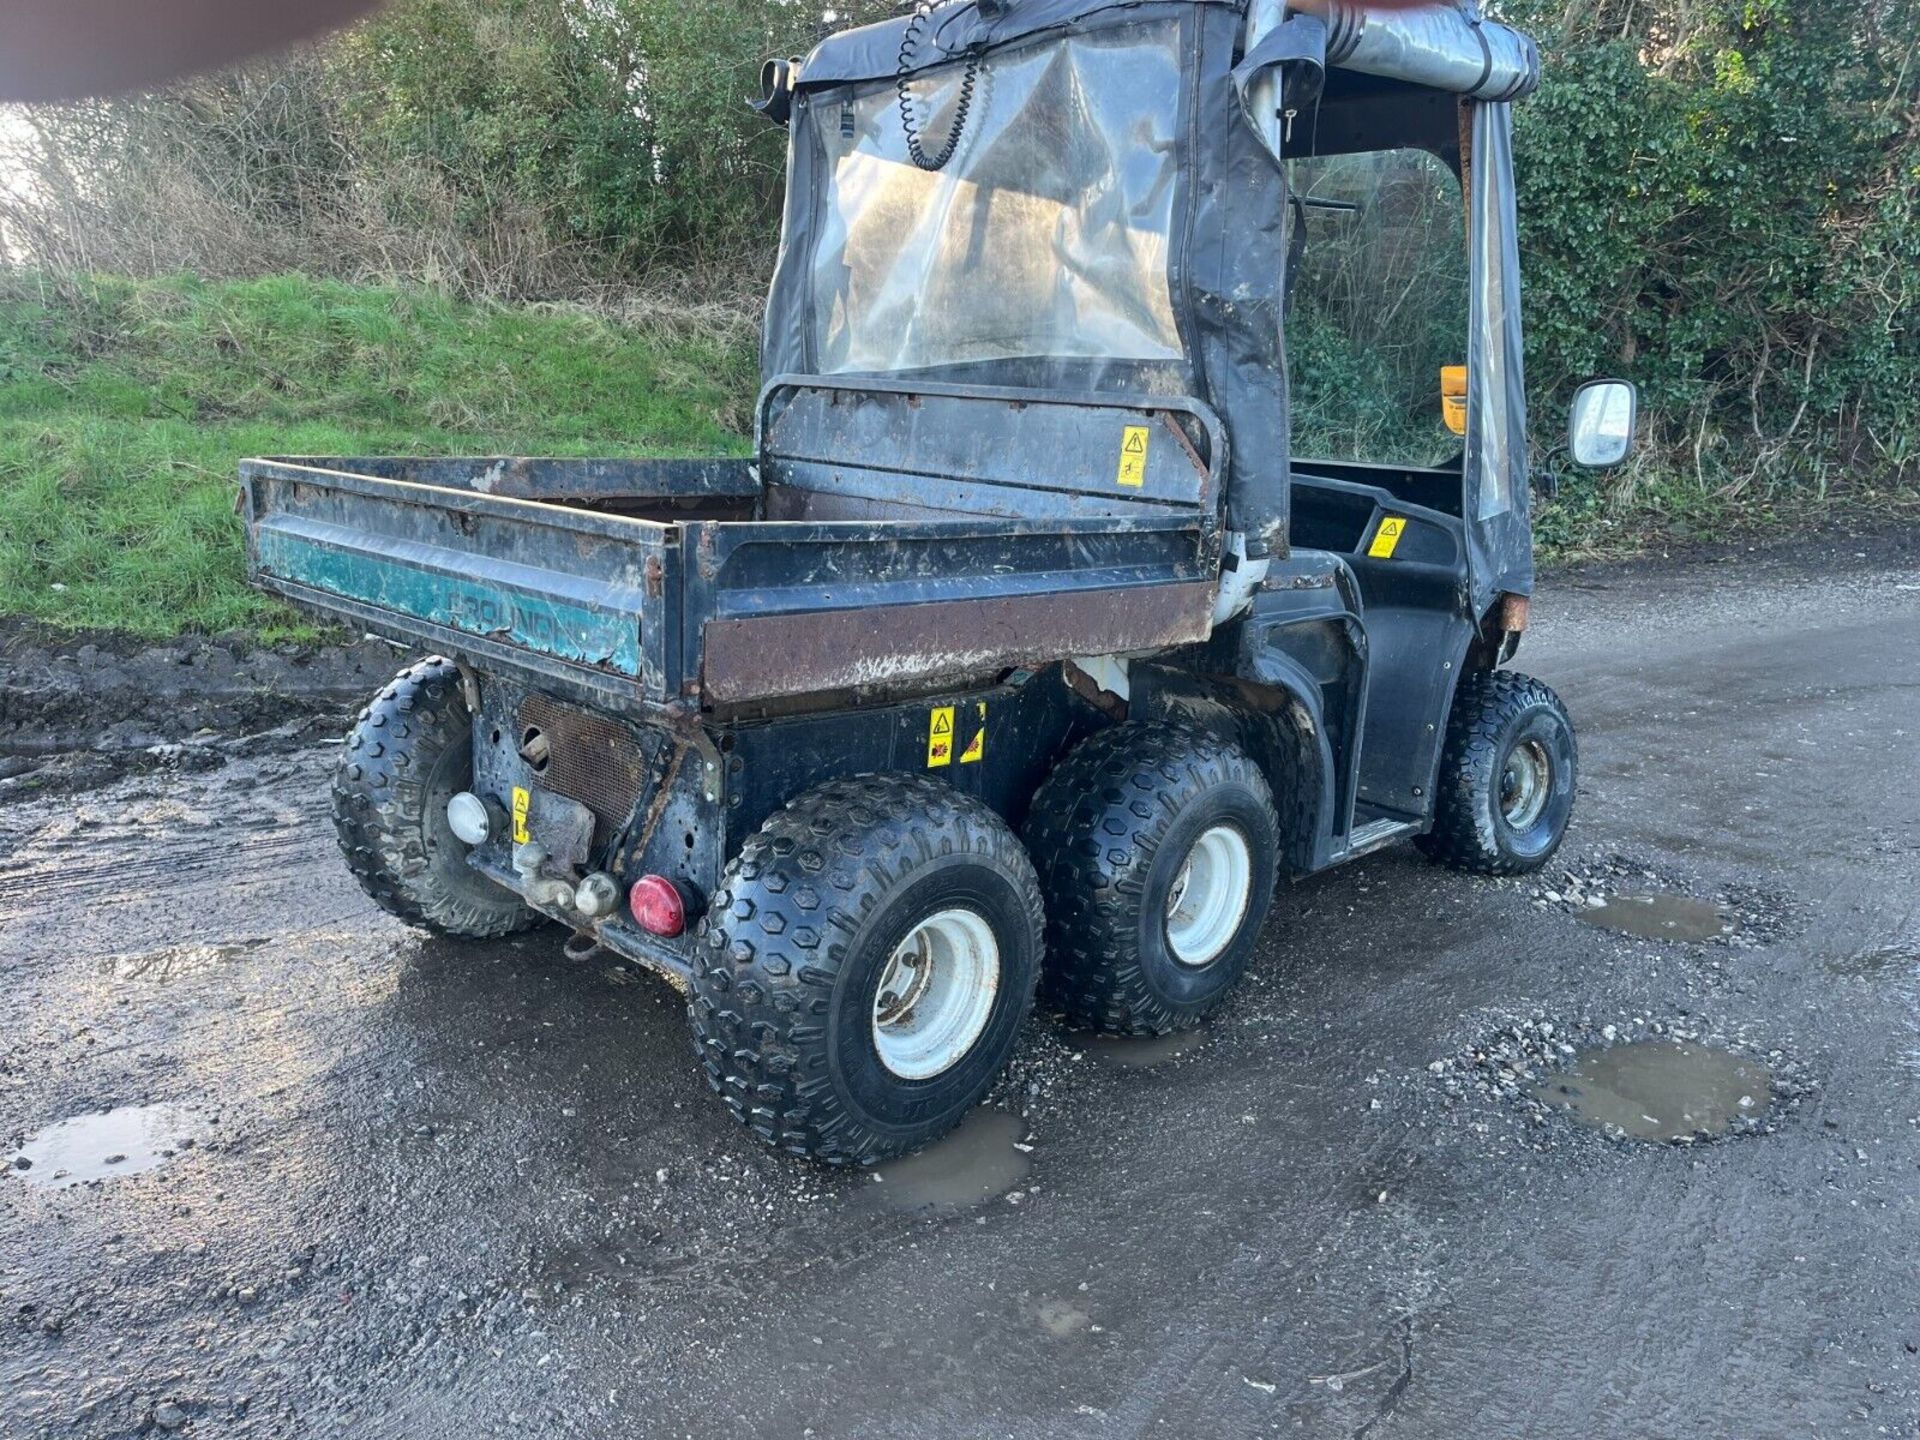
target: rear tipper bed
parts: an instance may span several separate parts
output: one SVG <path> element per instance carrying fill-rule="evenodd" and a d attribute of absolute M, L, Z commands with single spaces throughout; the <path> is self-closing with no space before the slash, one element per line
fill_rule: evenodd
<path fill-rule="evenodd" d="M 1208 636 L 1221 549 L 1214 500 L 1218 427 L 1186 403 L 1048 403 L 1019 398 L 851 391 L 817 383 L 772 394 L 760 461 L 309 458 L 256 459 L 241 466 L 252 577 L 265 588 L 341 622 L 627 714 L 729 710 L 777 701 L 792 705 L 966 683 L 1075 656 L 1147 651 Z M 1031 472 L 1032 456 L 1048 456 L 1047 473 Z"/>

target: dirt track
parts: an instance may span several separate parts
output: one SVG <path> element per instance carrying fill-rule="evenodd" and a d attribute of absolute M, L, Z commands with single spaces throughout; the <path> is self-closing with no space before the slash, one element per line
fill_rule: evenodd
<path fill-rule="evenodd" d="M 234 753 L 259 754 L 332 731 L 399 667 L 403 657 L 394 647 L 370 637 L 347 644 L 268 647 L 236 635 L 149 642 L 107 633 L 64 633 L 30 622 L 0 619 L 0 783 L 27 778 L 26 791 L 52 786 L 69 790 L 168 762 L 192 767 Z"/>
<path fill-rule="evenodd" d="M 1898 537 L 1727 564 L 1596 568 L 1551 578 L 1523 662 L 1562 689 L 1582 727 L 1586 784 L 1565 864 L 1542 885 L 1471 882 L 1396 851 L 1283 893 L 1255 977 L 1197 1044 L 1099 1048 L 1038 1019 L 996 1104 L 946 1158 L 984 1197 L 918 1213 L 939 1177 L 828 1175 L 765 1155 L 734 1130 L 695 1073 L 676 996 L 622 966 L 566 963 L 557 934 L 477 948 L 426 939 L 373 912 L 336 860 L 324 800 L 329 751 L 151 757 L 152 769 L 79 794 L 0 788 L 0 1155 L 67 1117 L 169 1104 L 161 1155 L 130 1152 L 98 1184 L 58 1188 L 29 1169 L 0 1176 L 0 1435 L 123 1436 L 151 1423 L 192 1435 L 1449 1436 L 1920 1436 L 1920 576 L 1911 542 Z M 1586 1044 L 1681 1028 L 1771 1065 L 1787 1100 L 1744 1137 L 1691 1148 L 1618 1143 L 1518 1104 L 1482 1049 L 1546 1023 Z M 1572 911 L 1588 891 L 1657 889 L 1723 903 L 1744 933 L 1698 944 L 1642 939 L 1585 924 Z"/>

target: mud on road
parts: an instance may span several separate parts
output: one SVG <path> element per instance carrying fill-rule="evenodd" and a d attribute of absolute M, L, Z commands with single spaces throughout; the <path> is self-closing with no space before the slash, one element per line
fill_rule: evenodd
<path fill-rule="evenodd" d="M 240 635 L 189 637 L 156 643 L 110 633 L 62 632 L 28 621 L 0 620 L 0 781 L 29 780 L 21 789 L 77 789 L 162 764 L 208 767 L 231 755 L 283 749 L 337 729 L 404 662 L 404 652 L 376 638 L 267 647 Z"/>
<path fill-rule="evenodd" d="M 77 791 L 17 777 L 0 794 L 0 1435 L 707 1436 L 1920 1436 L 1920 575 L 1905 544 L 1843 545 L 1740 565 L 1597 568 L 1551 578 L 1522 662 L 1561 689 L 1582 728 L 1584 789 L 1564 864 L 1528 882 L 1473 882 L 1398 850 L 1283 892 L 1250 983 L 1208 1031 L 1143 1047 L 1089 1040 L 1038 1017 L 994 1100 L 947 1147 L 877 1174 L 831 1174 L 771 1157 L 734 1129 L 695 1073 L 678 997 L 625 965 L 565 961 L 558 933 L 479 947 L 428 939 L 374 912 L 336 860 L 326 806 L 327 746 L 157 754 L 135 772 Z"/>

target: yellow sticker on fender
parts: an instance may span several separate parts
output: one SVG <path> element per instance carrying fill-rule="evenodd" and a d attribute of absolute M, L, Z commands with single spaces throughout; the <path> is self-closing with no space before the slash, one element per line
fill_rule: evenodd
<path fill-rule="evenodd" d="M 979 729 L 967 746 L 960 759 L 962 765 L 980 763 L 984 758 L 988 706 L 981 702 L 978 707 L 978 717 Z"/>
<path fill-rule="evenodd" d="M 1389 517 L 1382 520 L 1368 554 L 1373 559 L 1392 559 L 1405 532 L 1407 521 L 1399 517 Z"/>
<path fill-rule="evenodd" d="M 528 844 L 531 839 L 528 824 L 531 802 L 530 790 L 520 787 L 514 787 L 512 793 L 512 829 L 514 844 Z"/>
<path fill-rule="evenodd" d="M 1150 445 L 1151 429 L 1145 426 L 1130 426 L 1125 428 L 1117 482 L 1122 487 L 1141 488 L 1145 484 Z"/>
<path fill-rule="evenodd" d="M 933 710 L 930 720 L 927 768 L 941 768 L 951 765 L 953 757 L 955 710 L 952 706 Z"/>

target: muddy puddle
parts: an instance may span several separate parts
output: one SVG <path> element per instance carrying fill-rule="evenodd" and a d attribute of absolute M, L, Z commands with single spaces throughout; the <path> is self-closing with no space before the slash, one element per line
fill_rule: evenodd
<path fill-rule="evenodd" d="M 1577 1058 L 1572 1067 L 1533 1085 L 1531 1096 L 1595 1130 L 1656 1142 L 1719 1136 L 1766 1115 L 1772 1096 L 1772 1078 L 1766 1066 L 1731 1052 L 1690 1042 L 1647 1040 L 1591 1051 Z"/>
<path fill-rule="evenodd" d="M 104 978 L 130 981 L 137 980 L 165 984 L 238 963 L 271 943 L 264 938 L 219 945 L 183 945 L 135 954 L 122 954 L 105 957 L 98 963 Z"/>
<path fill-rule="evenodd" d="M 1741 928 L 1738 918 L 1714 903 L 1674 894 L 1615 895 L 1577 914 L 1582 923 L 1647 939 L 1696 943 L 1731 937 Z"/>
<path fill-rule="evenodd" d="M 36 1188 L 62 1189 L 151 1172 L 203 1140 L 205 1120 L 185 1107 L 159 1104 L 124 1108 L 77 1117 L 55 1124 L 30 1137 L 19 1150 L 0 1159 L 0 1169 Z"/>
<path fill-rule="evenodd" d="M 1830 960 L 1826 964 L 1826 970 L 1835 975 L 1849 978 L 1872 979 L 1884 976 L 1898 976 L 1920 971 L 1920 951 L 1887 948 L 1867 951 Z"/>
<path fill-rule="evenodd" d="M 1144 1037 L 1095 1036 L 1087 1040 L 1084 1046 L 1086 1053 L 1103 1061 L 1129 1069 L 1150 1069 L 1204 1048 L 1209 1034 L 1202 1028 L 1160 1037 Z"/>
<path fill-rule="evenodd" d="M 877 1168 L 864 1187 L 866 1200 L 890 1210 L 944 1212 L 965 1209 L 1015 1193 L 1030 1173 L 1029 1154 L 1019 1148 L 1026 1127 L 1019 1117 L 995 1109 L 975 1109 L 954 1133 L 913 1156 Z"/>

